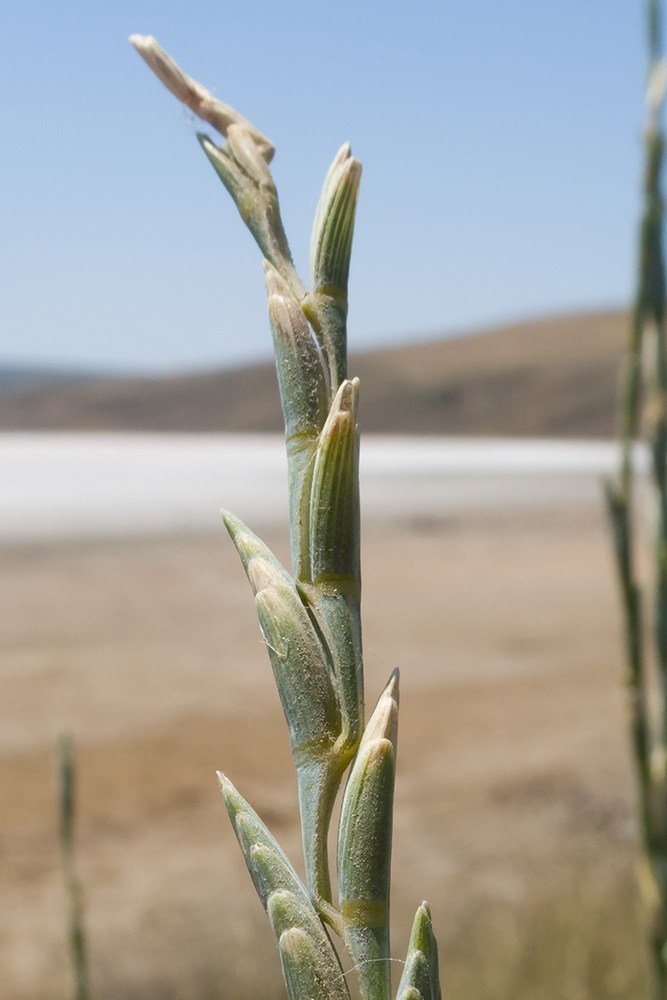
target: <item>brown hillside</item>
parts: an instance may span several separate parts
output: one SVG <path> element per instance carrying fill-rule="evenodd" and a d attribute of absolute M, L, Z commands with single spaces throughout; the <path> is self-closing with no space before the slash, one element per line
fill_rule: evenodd
<path fill-rule="evenodd" d="M 349 371 L 362 379 L 362 421 L 365 431 L 425 434 L 460 434 L 586 437 L 608 437 L 614 433 L 614 400 L 619 362 L 626 326 L 626 314 L 617 311 L 526 322 L 460 338 L 353 354 Z M 241 369 L 165 378 L 102 378 L 48 387 L 17 388 L 0 396 L 0 430 L 265 431 L 281 430 L 280 408 L 273 364 L 266 363 Z"/>

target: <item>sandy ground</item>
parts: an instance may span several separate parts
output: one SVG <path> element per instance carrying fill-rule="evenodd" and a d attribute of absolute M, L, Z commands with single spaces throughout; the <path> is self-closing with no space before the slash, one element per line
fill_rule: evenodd
<path fill-rule="evenodd" d="M 206 1000 L 221 997 L 280 996 L 276 953 L 220 801 L 213 770 L 221 767 L 252 802 L 297 863 L 299 840 L 294 783 L 285 729 L 245 576 L 222 529 L 214 535 L 5 548 L 0 561 L 0 803 L 0 995 L 6 1000 L 63 1000 L 71 994 L 63 924 L 64 903 L 55 832 L 55 740 L 65 728 L 76 740 L 80 794 L 80 861 L 87 894 L 91 973 L 95 1000 Z M 617 609 L 608 540 L 598 509 L 577 512 L 415 519 L 405 524 L 367 525 L 363 547 L 367 701 L 371 704 L 394 666 L 402 668 L 402 692 L 394 851 L 394 953 L 403 958 L 412 914 L 423 897 L 430 899 L 443 950 L 443 970 L 455 996 L 517 995 L 510 977 L 488 986 L 480 941 L 495 943 L 513 969 L 522 960 L 515 935 L 535 920 L 557 920 L 561 902 L 586 896 L 575 928 L 567 905 L 557 933 L 580 940 L 579 952 L 567 945 L 556 974 L 576 984 L 568 991 L 553 980 L 551 995 L 581 997 L 590 959 L 580 927 L 619 907 L 630 928 L 630 949 L 636 942 L 632 872 L 636 851 L 631 768 L 627 749 Z M 618 997 L 635 988 L 641 965 L 624 964 L 610 945 L 605 993 Z M 267 541 L 286 559 L 286 539 L 272 530 Z M 461 944 L 467 926 L 478 947 Z"/>

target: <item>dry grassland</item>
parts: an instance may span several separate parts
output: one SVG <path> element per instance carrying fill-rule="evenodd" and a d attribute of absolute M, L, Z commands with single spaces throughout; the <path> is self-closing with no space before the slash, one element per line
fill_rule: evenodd
<path fill-rule="evenodd" d="M 218 535 L 4 550 L 0 567 L 0 633 L 2 692 L 0 707 L 0 994 L 4 1000 L 63 1000 L 70 995 L 62 915 L 64 906 L 55 836 L 54 743 L 63 727 L 75 736 L 80 774 L 80 858 L 86 887 L 94 1000 L 209 1000 L 282 996 L 277 956 L 217 792 L 214 769 L 223 768 L 258 810 L 295 860 L 300 856 L 296 798 L 286 733 L 246 580 L 222 528 Z M 403 669 L 394 859 L 394 955 L 404 956 L 411 915 L 423 896 L 431 900 L 442 949 L 443 984 L 450 1000 L 629 998 L 640 995 L 647 975 L 633 874 L 636 854 L 632 777 L 625 733 L 617 612 L 608 542 L 599 512 L 368 526 L 364 538 L 364 618 L 369 703 L 395 665 Z M 287 559 L 284 537 L 266 538 Z"/>
<path fill-rule="evenodd" d="M 363 387 L 360 411 L 364 430 L 377 433 L 574 437 L 614 437 L 617 380 L 628 323 L 626 314 L 616 311 L 578 314 L 531 320 L 470 335 L 351 354 L 349 370 L 360 377 Z M 0 392 L 0 430 L 81 430 L 282 432 L 283 423 L 273 361 L 244 368 L 164 377 L 104 377 L 18 385 Z"/>

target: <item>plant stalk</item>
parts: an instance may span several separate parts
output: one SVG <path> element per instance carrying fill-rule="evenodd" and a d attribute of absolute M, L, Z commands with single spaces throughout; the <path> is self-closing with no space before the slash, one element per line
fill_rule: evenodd
<path fill-rule="evenodd" d="M 76 775 L 70 736 L 62 735 L 59 742 L 59 828 L 62 860 L 68 911 L 68 934 L 70 958 L 74 982 L 74 1000 L 88 1000 L 89 996 L 86 942 L 84 928 L 84 905 L 83 892 L 77 865 L 75 831 L 76 805 Z"/>

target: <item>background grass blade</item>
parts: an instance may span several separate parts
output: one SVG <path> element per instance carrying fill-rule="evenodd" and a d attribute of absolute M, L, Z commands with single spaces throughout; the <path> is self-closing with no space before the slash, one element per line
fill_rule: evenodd
<path fill-rule="evenodd" d="M 58 749 L 60 840 L 68 910 L 68 936 L 70 957 L 74 981 L 74 1000 L 88 1000 L 89 994 L 87 968 L 86 943 L 84 928 L 84 906 L 82 886 L 77 869 L 75 832 L 76 804 L 76 776 L 71 739 L 67 734 L 60 737 Z"/>

